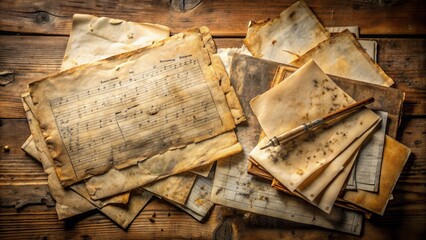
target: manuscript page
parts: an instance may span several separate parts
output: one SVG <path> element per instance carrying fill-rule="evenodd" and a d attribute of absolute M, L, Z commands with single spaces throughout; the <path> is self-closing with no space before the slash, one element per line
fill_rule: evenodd
<path fill-rule="evenodd" d="M 207 139 L 235 128 L 233 118 L 213 67 L 214 59 L 210 56 L 199 29 L 176 35 L 164 41 L 157 42 L 154 46 L 115 56 L 106 60 L 72 69 L 31 84 L 30 89 L 31 96 L 36 105 L 35 110 L 41 122 L 41 126 L 59 177 L 65 186 L 86 178 L 104 173 L 113 168 L 121 169 L 133 165 L 157 154 Z"/>
<path fill-rule="evenodd" d="M 129 193 L 106 199 L 95 201 L 91 199 L 82 183 L 72 185 L 73 190 L 63 188 L 53 168 L 53 162 L 48 153 L 47 147 L 43 140 L 38 122 L 34 117 L 31 111 L 33 105 L 30 98 L 27 94 L 23 94 L 22 97 L 23 104 L 26 111 L 26 116 L 30 126 L 32 143 L 25 146 L 27 151 L 32 153 L 33 156 L 42 163 L 45 171 L 48 175 L 48 185 L 51 193 L 56 202 L 56 211 L 60 220 L 74 216 L 97 208 L 115 222 L 123 228 L 126 229 L 136 216 L 152 197 L 151 193 L 144 191 L 133 191 L 129 199 Z M 113 203 L 121 203 L 127 203 L 124 207 Z M 128 201 L 123 202 L 126 198 Z"/>

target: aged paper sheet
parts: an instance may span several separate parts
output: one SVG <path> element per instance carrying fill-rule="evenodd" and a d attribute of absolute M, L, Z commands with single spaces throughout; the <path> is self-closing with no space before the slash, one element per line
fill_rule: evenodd
<path fill-rule="evenodd" d="M 54 169 L 52 161 L 50 161 L 50 156 L 46 153 L 48 153 L 47 146 L 43 140 L 43 136 L 39 128 L 31 127 L 33 124 L 37 125 L 38 121 L 33 115 L 26 100 L 30 100 L 28 95 L 23 95 L 23 104 L 26 116 L 29 123 L 31 133 L 35 142 L 38 147 L 36 154 L 38 155 L 37 159 L 39 159 L 43 166 L 45 172 L 48 176 L 48 182 L 50 190 L 52 196 L 56 202 L 56 209 L 59 219 L 63 219 L 74 216 L 79 214 L 97 208 L 91 204 L 78 194 L 71 190 L 67 191 L 63 189 L 57 176 Z"/>
<path fill-rule="evenodd" d="M 339 194 L 341 191 L 352 169 L 358 154 L 360 146 L 371 133 L 376 129 L 374 125 L 359 138 L 352 143 L 345 151 L 329 164 L 329 166 L 315 179 L 302 190 L 296 190 L 300 193 L 315 205 L 325 212 L 329 213 L 333 207 Z M 338 163 L 339 158 L 347 159 L 345 163 Z"/>
<path fill-rule="evenodd" d="M 170 33 L 170 29 L 162 25 L 147 23 L 139 23 L 129 22 L 119 19 L 115 19 L 103 17 L 99 17 L 83 14 L 74 14 L 71 32 L 67 47 L 65 53 L 61 70 L 65 70 L 80 65 L 93 62 L 118 54 L 130 51 L 150 45 L 155 41 L 169 37 Z"/>
<path fill-rule="evenodd" d="M 285 10 L 275 19 L 268 21 L 252 22 L 249 27 L 244 43 L 248 50 L 256 57 L 275 61 L 283 63 L 289 63 L 301 56 L 321 42 L 329 38 L 329 34 L 306 4 L 302 0 L 294 4 Z"/>
<path fill-rule="evenodd" d="M 161 154 L 169 149 L 180 148 L 190 143 L 198 142 L 233 129 L 235 126 L 233 118 L 213 67 L 214 58 L 210 58 L 209 53 L 205 48 L 201 33 L 196 30 L 176 35 L 151 47 L 120 55 L 113 58 L 73 69 L 31 84 L 30 93 L 33 100 L 37 103 L 35 110 L 38 114 L 53 158 L 57 163 L 56 170 L 63 183 L 67 185 L 95 175 L 104 173 L 113 167 L 119 169 L 133 165 L 157 154 Z M 164 50 L 177 48 L 182 50 L 172 52 Z M 56 91 L 59 87 L 62 91 Z"/>
<path fill-rule="evenodd" d="M 411 152 L 411 150 L 402 144 L 390 137 L 386 135 L 385 144 L 385 149 L 383 157 L 382 168 L 380 177 L 378 193 L 361 190 L 353 191 L 346 191 L 342 198 L 347 201 L 370 211 L 380 215 L 383 215 L 394 187 Z"/>
<path fill-rule="evenodd" d="M 214 204 L 210 199 L 212 191 L 213 179 L 213 175 L 207 177 L 197 176 L 196 180 L 185 204 L 180 204 L 173 202 L 171 202 L 186 212 L 199 221 L 204 221 L 206 217 L 210 212 Z"/>
<path fill-rule="evenodd" d="M 117 205 L 111 203 L 118 203 L 116 197 L 100 201 L 91 200 L 83 184 L 79 183 L 72 186 L 74 190 L 68 189 L 64 189 L 61 185 L 60 181 L 55 172 L 53 166 L 53 162 L 48 153 L 47 147 L 43 140 L 38 122 L 31 111 L 32 105 L 30 97 L 24 94 L 22 99 L 26 114 L 29 124 L 35 148 L 30 147 L 28 150 L 35 158 L 41 162 L 45 171 L 48 175 L 48 184 L 51 193 L 56 202 L 56 209 L 59 219 L 65 219 L 90 210 L 97 208 L 111 219 L 123 228 L 127 228 L 132 221 L 152 197 L 151 193 L 144 191 L 133 191 L 131 197 L 127 194 L 122 195 L 117 197 L 120 199 L 127 196 L 128 203 L 124 206 Z"/>
<path fill-rule="evenodd" d="M 185 172 L 178 174 L 165 178 L 147 185 L 143 186 L 143 189 L 147 190 L 157 195 L 168 199 L 179 204 L 185 204 L 186 201 L 196 180 L 197 176 L 196 174 L 189 172 Z"/>
<path fill-rule="evenodd" d="M 351 104 L 356 102 L 338 87 L 314 62 L 310 61 L 282 82 L 261 95 L 253 99 L 250 104 L 262 128 L 269 138 L 290 130 L 304 123 L 317 119 Z M 321 129 L 277 147 L 264 150 L 258 149 L 264 145 L 258 144 L 249 155 L 254 159 L 278 180 L 289 189 L 293 191 L 314 172 L 331 161 L 338 155 L 351 143 L 360 136 L 380 118 L 370 110 L 364 109 L 344 119 L 325 130 Z"/>
<path fill-rule="evenodd" d="M 159 154 L 128 168 L 120 170 L 112 169 L 107 173 L 101 176 L 93 177 L 86 181 L 86 186 L 93 199 L 98 199 L 114 195 L 171 175 L 192 169 L 199 166 L 208 164 L 214 161 L 241 151 L 241 146 L 238 142 L 234 131 L 229 131 L 213 138 L 187 145 L 183 148 L 176 148 L 162 154 Z M 207 50 L 211 53 L 210 58 L 212 63 L 211 67 L 216 73 L 229 106 L 235 124 L 245 120 L 240 104 L 219 57 L 213 54 L 216 50 L 210 34 L 206 28 L 201 28 L 203 41 L 206 45 Z M 116 182 L 111 186 L 110 181 Z"/>
<path fill-rule="evenodd" d="M 323 42 L 296 60 L 290 63 L 291 64 L 299 67 L 313 59 L 323 71 L 329 74 L 355 80 L 362 81 L 384 86 L 390 86 L 395 82 L 371 59 L 358 42 L 349 31 L 345 31 Z"/>
<path fill-rule="evenodd" d="M 329 215 L 325 213 L 315 207 L 308 204 L 303 200 L 289 196 L 271 188 L 270 184 L 263 181 L 259 181 L 254 177 L 246 173 L 248 154 L 251 149 L 257 144 L 261 130 L 258 123 L 249 106 L 249 101 L 254 97 L 268 90 L 270 85 L 272 78 L 268 78 L 268 70 L 274 73 L 277 65 L 272 67 L 264 66 L 258 62 L 250 62 L 249 60 L 258 61 L 259 59 L 248 57 L 248 61 L 244 55 L 244 59 L 235 56 L 232 61 L 231 81 L 237 92 L 247 118 L 247 123 L 242 125 L 237 125 L 237 135 L 244 148 L 244 151 L 229 158 L 218 162 L 212 191 L 211 200 L 215 203 L 247 211 L 288 220 L 324 227 L 354 234 L 359 234 L 362 227 L 362 215 L 358 213 L 335 207 Z M 261 73 L 257 72 L 258 66 L 266 71 Z"/>

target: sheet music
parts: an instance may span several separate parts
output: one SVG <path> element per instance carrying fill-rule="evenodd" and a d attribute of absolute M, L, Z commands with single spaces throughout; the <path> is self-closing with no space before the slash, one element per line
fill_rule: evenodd
<path fill-rule="evenodd" d="M 67 185 L 92 176 L 104 173 L 113 167 L 119 169 L 124 168 L 171 149 L 181 148 L 187 144 L 202 141 L 235 128 L 233 117 L 227 104 L 228 99 L 218 83 L 218 79 L 207 53 L 200 35 L 194 31 L 173 36 L 159 46 L 153 46 L 116 56 L 110 59 L 76 68 L 31 84 L 30 89 L 32 98 L 37 102 L 36 111 L 46 127 L 45 132 L 51 139 L 49 143 L 54 161 L 61 162 L 56 167 L 61 180 Z M 167 51 L 171 49 L 179 51 Z"/>
<path fill-rule="evenodd" d="M 172 146 L 187 144 L 196 136 L 203 138 L 210 136 L 216 127 L 220 127 L 221 120 L 211 95 L 207 94 L 209 90 L 201 70 L 198 60 L 191 56 L 162 62 L 137 73 L 133 69 L 129 73 L 129 77 L 125 79 L 117 77 L 100 80 L 101 86 L 78 92 L 75 94 L 53 99 L 50 103 L 62 139 L 75 171 L 78 176 L 82 176 L 87 169 L 99 167 L 97 162 L 109 162 L 97 159 L 110 159 L 114 161 L 113 165 L 118 165 L 130 158 L 146 158 Z M 181 98 L 178 97 L 180 89 L 185 89 L 192 93 Z M 144 146 L 136 152 L 135 149 Z M 185 126 L 177 129 L 176 126 Z M 166 143 L 164 139 L 170 139 Z"/>

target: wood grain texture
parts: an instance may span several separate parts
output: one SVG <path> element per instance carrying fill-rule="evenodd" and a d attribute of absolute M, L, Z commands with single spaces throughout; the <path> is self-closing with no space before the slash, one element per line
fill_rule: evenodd
<path fill-rule="evenodd" d="M 71 25 L 71 18 L 74 13 L 82 13 L 98 15 L 140 22 L 153 22 L 169 26 L 174 33 L 198 26 L 206 25 L 210 28 L 214 36 L 237 36 L 241 37 L 245 35 L 249 21 L 276 17 L 282 11 L 295 2 L 295 0 L 273 1 L 260 2 L 255 0 L 214 1 L 210 0 L 203 1 L 193 9 L 183 12 L 178 11 L 173 9 L 169 1 L 161 0 L 132 1 L 131 5 L 124 1 L 86 1 L 78 0 L 74 1 L 4 0 L 0 2 L 0 30 L 11 32 L 68 35 Z M 331 0 L 324 1 L 320 0 L 306 0 L 306 2 L 325 26 L 359 26 L 362 34 L 372 34 L 376 35 L 389 34 L 426 34 L 426 28 L 424 14 L 426 6 L 422 0 L 389 0 L 385 1 L 377 0 L 353 0 L 349 1 Z"/>

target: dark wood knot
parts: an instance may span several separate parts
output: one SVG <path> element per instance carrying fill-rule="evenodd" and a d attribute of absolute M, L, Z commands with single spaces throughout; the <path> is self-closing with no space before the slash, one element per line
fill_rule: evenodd
<path fill-rule="evenodd" d="M 50 22 L 50 17 L 48 13 L 43 11 L 39 12 L 37 12 L 36 17 L 36 21 L 37 23 L 42 25 L 46 24 Z"/>

